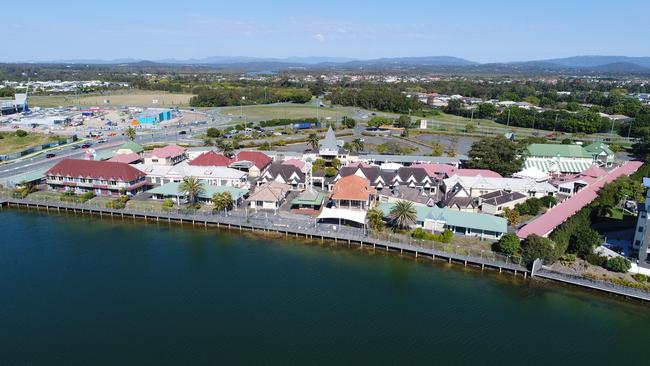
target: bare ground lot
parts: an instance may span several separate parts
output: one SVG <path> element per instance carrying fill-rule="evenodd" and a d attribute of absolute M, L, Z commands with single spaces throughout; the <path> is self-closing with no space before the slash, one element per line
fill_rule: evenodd
<path fill-rule="evenodd" d="M 127 91 L 129 92 L 78 96 L 74 95 L 59 95 L 45 96 L 35 95 L 29 97 L 29 102 L 32 107 L 53 107 L 73 105 L 88 106 L 131 106 L 154 107 L 184 107 L 189 105 L 189 101 L 193 94 L 187 94 L 140 91 Z"/>

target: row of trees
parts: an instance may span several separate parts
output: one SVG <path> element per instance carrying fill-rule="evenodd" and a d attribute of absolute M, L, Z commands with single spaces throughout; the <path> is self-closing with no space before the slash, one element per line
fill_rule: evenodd
<path fill-rule="evenodd" d="M 347 106 L 356 106 L 367 109 L 398 113 L 407 113 L 417 111 L 421 109 L 423 105 L 417 98 L 413 98 L 406 97 L 399 89 L 387 88 L 370 87 L 361 89 L 353 88 L 336 88 L 326 97 L 332 103 Z"/>
<path fill-rule="evenodd" d="M 190 105 L 194 107 L 208 107 L 231 106 L 261 104 L 265 104 L 282 102 L 305 103 L 310 102 L 312 95 L 308 89 L 290 88 L 244 87 L 224 87 L 212 88 L 202 87 L 200 88 L 195 88 L 196 95 L 190 99 Z"/>
<path fill-rule="evenodd" d="M 582 110 L 575 113 L 571 113 L 563 110 L 538 112 L 534 110 L 512 107 L 499 114 L 495 121 L 499 123 L 517 127 L 534 128 L 548 130 L 554 130 L 573 133 L 588 133 L 609 132 L 611 128 L 611 120 L 600 116 L 597 111 L 587 110 Z"/>

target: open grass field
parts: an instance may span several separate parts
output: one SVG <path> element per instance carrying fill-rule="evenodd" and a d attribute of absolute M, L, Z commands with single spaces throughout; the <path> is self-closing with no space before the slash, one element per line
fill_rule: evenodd
<path fill-rule="evenodd" d="M 55 135 L 50 135 L 38 133 L 29 133 L 23 137 L 18 137 L 14 131 L 5 131 L 0 133 L 0 155 L 12 153 L 34 146 L 58 140 L 61 138 Z"/>
<path fill-rule="evenodd" d="M 29 97 L 29 105 L 35 107 L 53 107 L 73 105 L 78 106 L 130 106 L 153 107 L 187 107 L 192 94 L 188 94 L 170 93 L 154 91 L 130 91 L 126 92 L 100 95 L 63 95 L 43 96 L 35 95 Z M 110 103 L 103 103 L 106 99 Z M 152 102 L 157 99 L 156 105 Z"/>
<path fill-rule="evenodd" d="M 220 110 L 222 115 L 231 117 L 235 120 L 244 120 L 240 116 L 242 111 L 248 121 L 259 121 L 264 120 L 286 118 L 290 119 L 309 118 L 316 118 L 317 113 L 315 104 L 275 104 L 273 105 L 267 105 L 245 106 L 240 111 L 240 107 L 224 107 Z M 318 115 L 323 118 L 329 117 L 334 120 L 341 120 L 344 115 L 359 120 L 353 109 L 348 107 L 337 107 L 333 108 L 327 107 L 320 107 Z"/>

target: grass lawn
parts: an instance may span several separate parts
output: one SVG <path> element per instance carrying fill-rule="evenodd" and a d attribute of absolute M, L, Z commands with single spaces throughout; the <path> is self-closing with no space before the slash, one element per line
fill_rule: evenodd
<path fill-rule="evenodd" d="M 45 143 L 59 140 L 62 137 L 55 135 L 51 135 L 39 133 L 29 133 L 23 137 L 18 137 L 14 131 L 7 131 L 3 132 L 0 132 L 0 149 L 0 154 L 7 154 L 19 151 L 34 146 L 40 145 Z"/>
<path fill-rule="evenodd" d="M 163 200 L 147 200 L 143 201 L 139 200 L 131 200 L 127 202 L 126 207 L 130 209 L 139 210 L 153 210 L 162 211 L 162 206 Z"/>
<path fill-rule="evenodd" d="M 275 105 L 266 105 L 244 106 L 240 111 L 240 107 L 222 107 L 221 114 L 225 116 L 229 116 L 236 120 L 244 120 L 239 116 L 242 110 L 244 115 L 249 121 L 259 121 L 264 120 L 286 118 L 290 119 L 311 118 L 316 118 L 317 114 L 316 106 L 312 104 L 279 104 Z M 329 117 L 336 121 L 341 120 L 343 116 L 346 116 L 358 119 L 358 118 L 350 107 L 342 107 L 338 106 L 334 108 L 326 107 L 320 107 L 318 115 L 323 118 Z"/>
<path fill-rule="evenodd" d="M 54 107 L 72 105 L 103 106 L 130 106 L 161 107 L 188 106 L 192 94 L 168 93 L 161 91 L 144 91 L 134 90 L 101 95 L 100 94 L 84 95 L 54 95 L 50 96 L 30 95 L 29 102 L 31 106 L 46 107 Z M 104 100 L 108 100 L 109 104 L 104 104 Z M 153 104 L 153 100 L 157 100 L 158 104 Z"/>
<path fill-rule="evenodd" d="M 27 199 L 40 200 L 60 201 L 60 196 L 61 194 L 58 192 L 48 191 L 37 191 L 28 195 Z"/>
<path fill-rule="evenodd" d="M 469 117 L 464 117 L 448 114 L 441 112 L 440 115 L 432 116 L 428 117 L 429 119 L 434 120 L 438 120 L 444 122 L 450 122 L 462 124 L 467 124 L 471 122 Z M 478 125 L 480 123 L 481 126 L 492 127 L 501 127 L 505 128 L 505 126 L 497 123 L 491 120 L 474 118 L 471 123 Z"/>

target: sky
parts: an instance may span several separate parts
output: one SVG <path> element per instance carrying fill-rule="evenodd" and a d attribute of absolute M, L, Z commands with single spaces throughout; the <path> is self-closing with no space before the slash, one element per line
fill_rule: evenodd
<path fill-rule="evenodd" d="M 454 56 L 480 62 L 519 61 L 585 55 L 650 56 L 650 0 L 595 0 L 489 1 L 417 0 L 403 1 L 329 0 L 320 2 L 287 0 L 206 1 L 186 0 L 166 1 L 117 0 L 105 1 L 30 0 L 26 1 L 8 1 L 0 7 L 0 38 L 12 46 L 2 48 L 0 60 L 8 62 L 88 59 L 116 59 L 129 58 L 150 60 L 203 58 L 213 56 L 245 56 L 281 58 L 293 56 L 326 56 L 364 59 L 386 57 L 427 56 Z"/>

